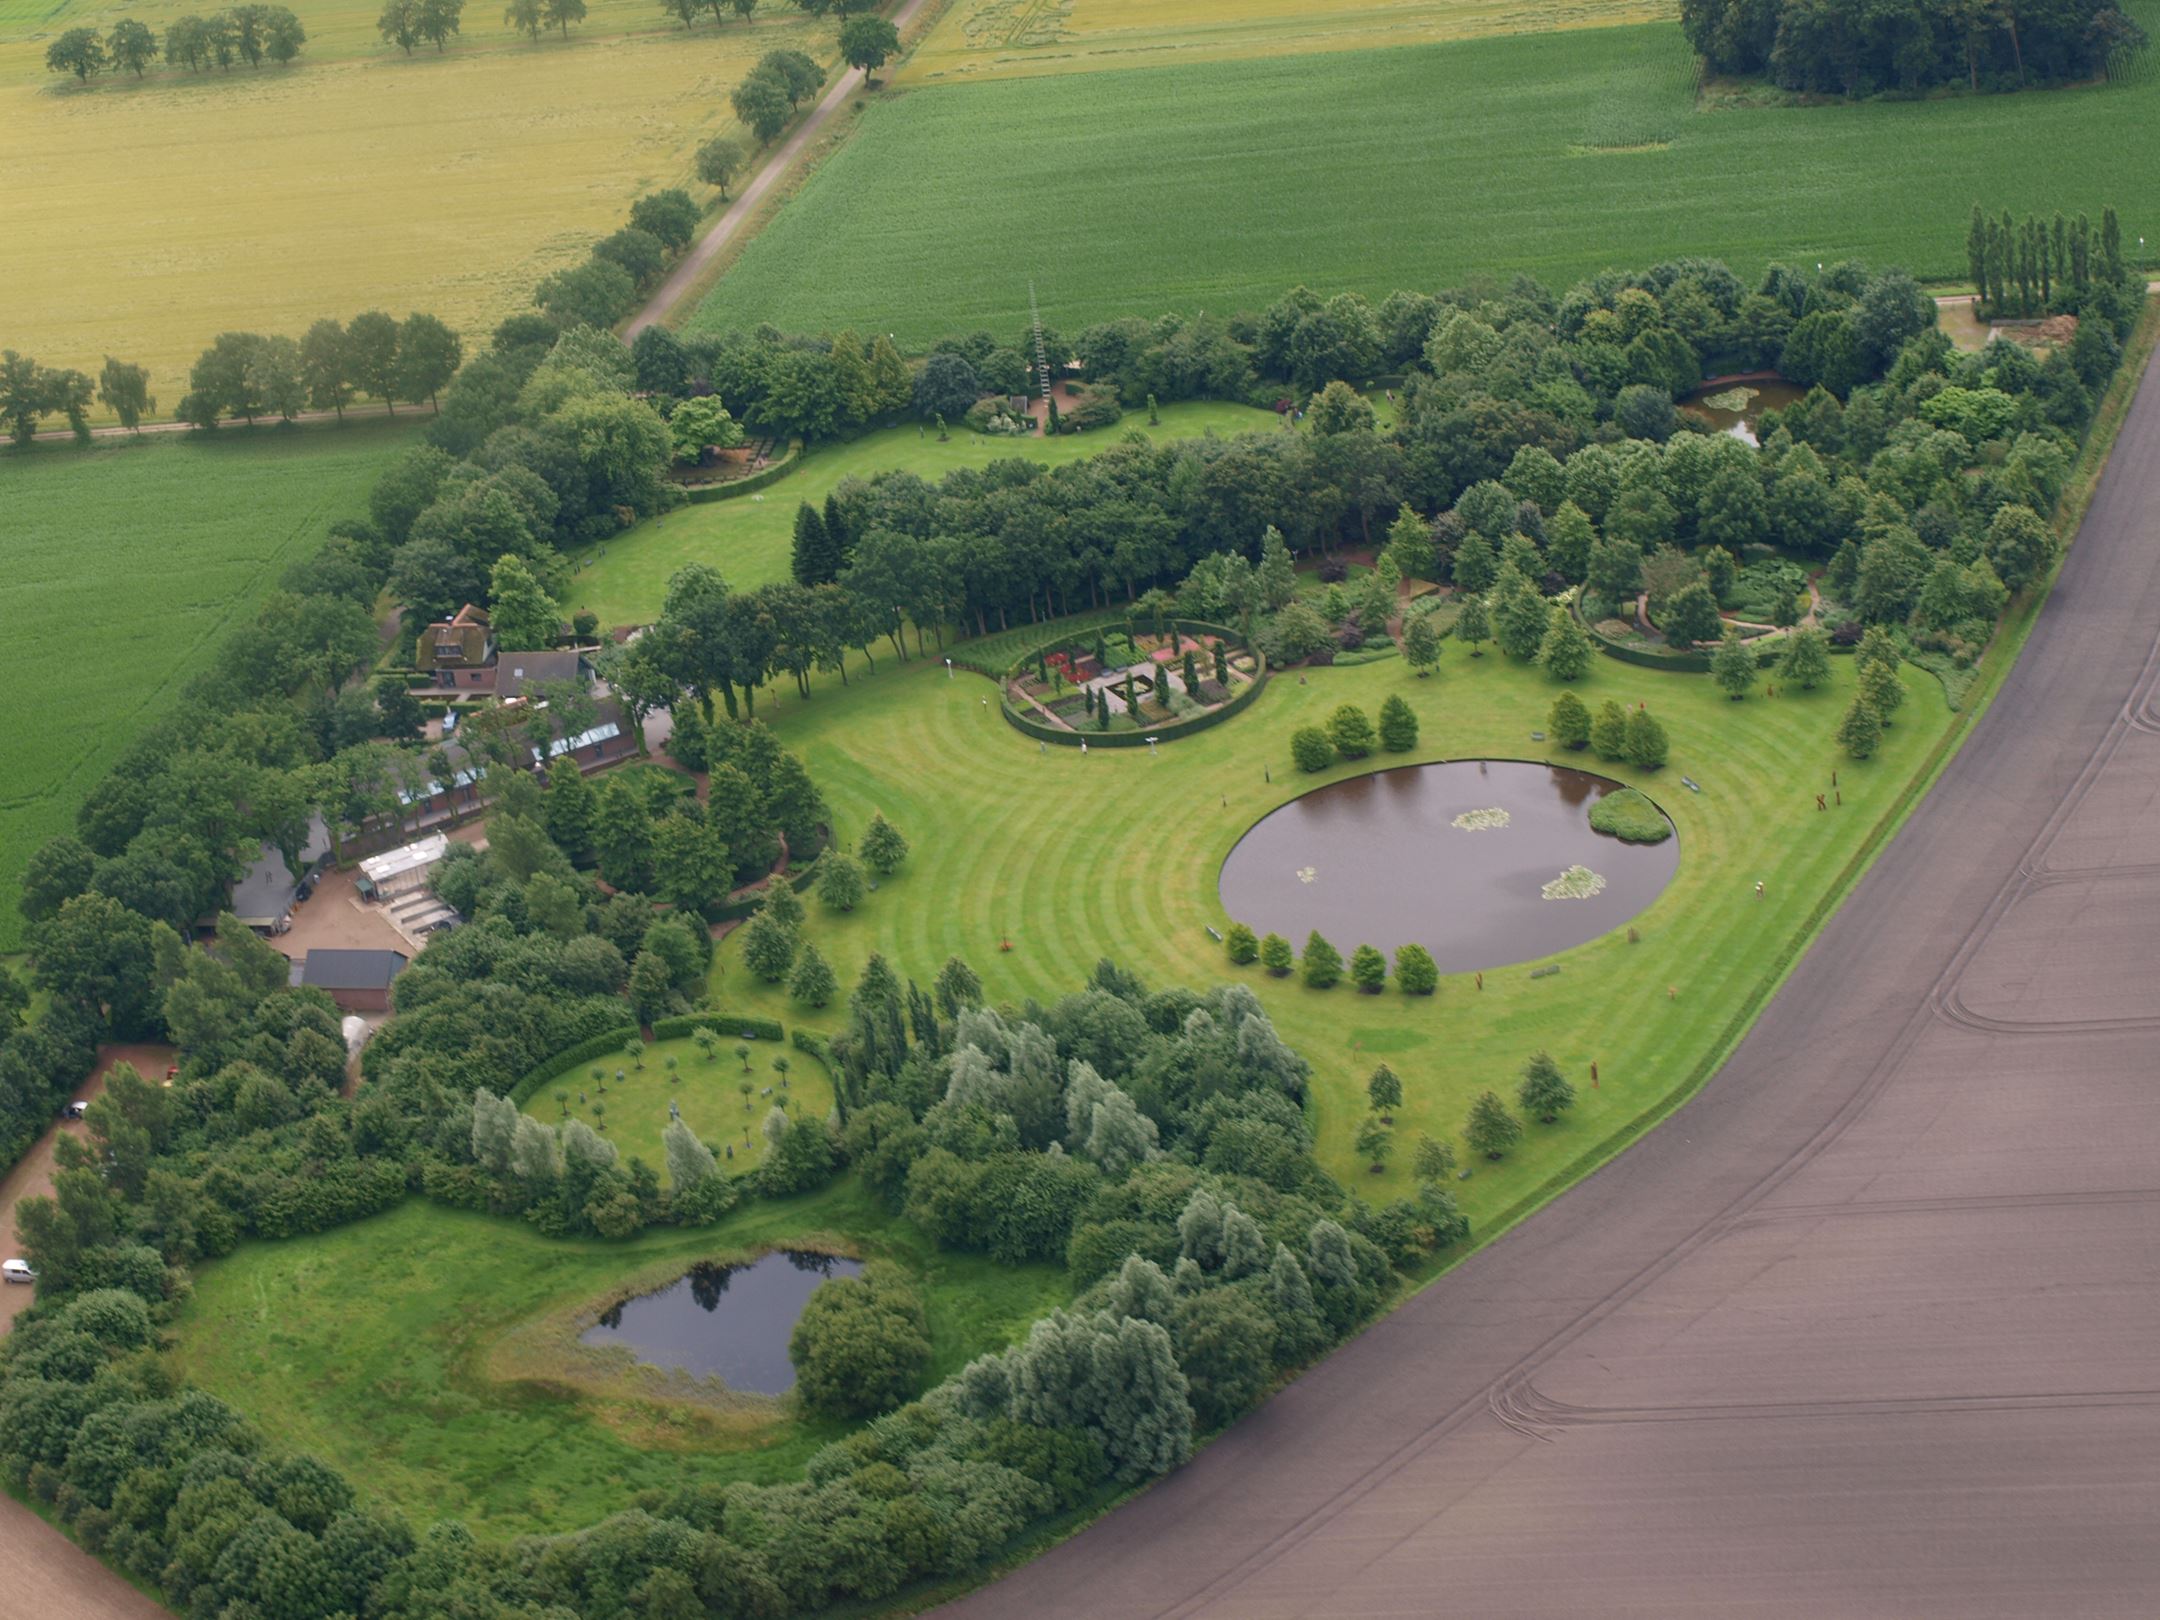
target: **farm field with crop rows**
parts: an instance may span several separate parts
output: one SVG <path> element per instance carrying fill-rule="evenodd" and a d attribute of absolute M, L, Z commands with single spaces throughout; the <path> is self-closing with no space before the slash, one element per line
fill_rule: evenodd
<path fill-rule="evenodd" d="M 898 78 L 902 85 L 1011 77 L 1098 69 L 1426 43 L 1434 41 L 1642 22 L 1677 15 L 1671 0 L 1410 0 L 1069 0 L 961 0 L 945 14 Z"/>
<path fill-rule="evenodd" d="M 0 610 L 14 637 L 6 704 L 0 707 L 0 757 L 8 762 L 0 799 L 0 951 L 19 947 L 18 883 L 27 857 L 50 837 L 70 829 L 78 803 L 233 628 L 274 588 L 283 570 L 320 542 L 330 521 L 365 511 L 365 495 L 379 469 L 412 441 L 417 422 L 326 430 L 225 431 L 210 439 L 163 436 L 86 451 L 54 448 L 10 456 L 6 476 L 6 569 L 0 573 Z"/>
<path fill-rule="evenodd" d="M 713 134 L 737 129 L 726 95 L 760 53 L 785 45 L 830 54 L 831 31 L 790 6 L 716 32 L 709 18 L 689 35 L 646 2 L 593 0 L 590 20 L 568 38 L 530 43 L 501 24 L 500 7 L 468 8 L 466 36 L 440 55 L 425 47 L 409 59 L 374 36 L 376 5 L 358 0 L 297 0 L 309 44 L 291 68 L 186 74 L 158 68 L 142 83 L 105 74 L 79 90 L 44 70 L 45 45 L 65 26 L 113 23 L 117 8 L 71 0 L 49 13 L 0 6 L 0 125 L 9 131 L 9 212 L 36 228 L 0 231 L 0 283 L 9 289 L 5 345 L 95 375 L 107 353 L 148 365 L 163 415 L 178 406 L 188 365 L 221 330 L 300 334 L 317 318 L 430 310 L 464 334 L 469 353 L 492 323 L 526 305 L 539 278 L 579 261 L 594 240 L 619 227 L 637 194 L 688 180 L 693 149 Z M 187 5 L 160 0 L 129 12 L 159 30 Z"/>
<path fill-rule="evenodd" d="M 2160 116 L 2160 79 L 2012 97 L 1695 111 L 1693 57 L 1678 27 L 1665 24 L 924 89 L 870 107 L 857 134 L 748 250 L 699 311 L 695 324 L 887 330 L 919 346 L 958 326 L 1011 330 L 1025 320 L 1032 278 L 1046 319 L 1066 331 L 1115 314 L 1260 308 L 1294 283 L 1378 294 L 1524 270 L 1558 286 L 1605 267 L 1650 264 L 1684 246 L 1751 275 L 1775 256 L 1802 263 L 1856 256 L 1944 279 L 1962 276 L 1966 215 L 1977 195 L 2015 211 L 2119 207 L 2133 237 L 2160 214 L 2160 171 L 2111 161 L 2148 143 Z M 1026 129 L 989 156 L 984 131 Z M 2136 12 L 2160 32 L 2160 6 L 2144 0 Z"/>

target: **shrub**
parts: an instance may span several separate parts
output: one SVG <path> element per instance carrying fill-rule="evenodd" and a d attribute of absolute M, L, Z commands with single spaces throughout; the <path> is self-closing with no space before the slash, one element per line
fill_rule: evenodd
<path fill-rule="evenodd" d="M 1288 976 L 1294 965 L 1294 956 L 1289 942 L 1281 935 L 1270 931 L 1259 943 L 1258 954 L 1262 966 L 1274 977 Z"/>
<path fill-rule="evenodd" d="M 1591 748 L 1602 760 L 1619 760 L 1627 755 L 1627 715 L 1616 700 L 1607 699 L 1599 708 L 1590 728 L 1589 739 Z"/>
<path fill-rule="evenodd" d="M 1301 957 L 1301 972 L 1307 987 L 1318 989 L 1332 988 L 1341 979 L 1343 968 L 1342 957 L 1333 945 L 1315 930 L 1310 932 Z"/>
<path fill-rule="evenodd" d="M 1308 773 L 1316 773 L 1329 767 L 1335 760 L 1335 750 L 1327 732 L 1316 726 L 1301 727 L 1292 734 L 1291 745 L 1294 762 L 1299 770 Z"/>
<path fill-rule="evenodd" d="M 1668 761 L 1669 743 L 1664 728 L 1647 710 L 1639 708 L 1627 716 L 1625 742 L 1625 757 L 1629 763 L 1644 769 L 1658 769 Z"/>
<path fill-rule="evenodd" d="M 1226 932 L 1225 943 L 1229 959 L 1237 965 L 1249 965 L 1259 956 L 1259 943 L 1254 931 L 1242 923 L 1232 923 Z"/>
<path fill-rule="evenodd" d="M 1360 944 L 1352 954 L 1349 966 L 1350 978 L 1362 994 L 1378 994 L 1384 987 L 1387 974 L 1387 962 L 1382 952 L 1368 944 Z"/>
<path fill-rule="evenodd" d="M 1336 751 L 1346 759 L 1362 758 L 1371 752 L 1376 740 L 1372 721 L 1359 707 L 1347 703 L 1338 707 L 1329 719 L 1327 733 Z"/>
<path fill-rule="evenodd" d="M 1574 692 L 1563 692 L 1554 702 L 1548 716 L 1548 733 L 1556 743 L 1573 750 L 1582 750 L 1591 740 L 1592 724 L 1589 709 Z"/>
<path fill-rule="evenodd" d="M 1419 724 L 1415 713 L 1400 695 L 1390 695 L 1381 706 L 1378 729 L 1381 746 L 1389 752 L 1407 752 L 1417 747 Z"/>
<path fill-rule="evenodd" d="M 1592 806 L 1588 820 L 1593 829 L 1632 843 L 1650 844 L 1662 841 L 1671 835 L 1671 825 L 1651 800 L 1634 788 L 1624 788 L 1599 798 Z"/>
<path fill-rule="evenodd" d="M 1432 995 L 1437 987 L 1437 967 L 1429 951 L 1421 945 L 1413 943 L 1398 947 L 1395 958 L 1395 975 L 1398 987 L 1405 994 Z"/>
<path fill-rule="evenodd" d="M 845 1418 L 868 1417 L 897 1405 L 918 1391 L 931 1356 L 923 1307 L 916 1290 L 897 1266 L 872 1261 L 858 1278 L 829 1278 L 812 1293 L 791 1335 L 789 1353 L 797 1374 L 797 1394 L 810 1411 Z"/>

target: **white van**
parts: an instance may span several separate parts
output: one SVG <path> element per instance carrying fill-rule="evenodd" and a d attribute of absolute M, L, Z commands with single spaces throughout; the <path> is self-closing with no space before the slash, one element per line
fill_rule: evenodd
<path fill-rule="evenodd" d="M 0 1278 L 9 1283 L 18 1283 L 27 1284 L 34 1283 L 36 1274 L 28 1262 L 20 1258 L 10 1258 L 0 1262 Z"/>

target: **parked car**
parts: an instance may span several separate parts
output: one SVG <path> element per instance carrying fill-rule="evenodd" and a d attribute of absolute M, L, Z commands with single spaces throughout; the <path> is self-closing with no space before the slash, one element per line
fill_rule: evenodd
<path fill-rule="evenodd" d="M 312 897 L 317 879 L 311 875 L 300 882 L 295 892 L 295 903 L 304 903 Z"/>
<path fill-rule="evenodd" d="M 0 1262 L 0 1278 L 9 1283 L 31 1284 L 35 1282 L 36 1274 L 28 1262 L 20 1258 L 9 1258 Z"/>
<path fill-rule="evenodd" d="M 63 1111 L 64 1117 L 72 1119 L 83 1119 L 86 1115 L 89 1104 L 83 1100 L 76 1100 L 67 1104 Z"/>

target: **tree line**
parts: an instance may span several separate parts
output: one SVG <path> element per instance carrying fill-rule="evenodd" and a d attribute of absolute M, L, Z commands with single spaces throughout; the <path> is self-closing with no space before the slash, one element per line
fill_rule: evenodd
<path fill-rule="evenodd" d="M 179 419 L 201 429 L 214 429 L 223 418 L 238 417 L 252 424 L 262 416 L 291 420 L 303 410 L 342 412 L 357 394 L 378 398 L 394 416 L 396 400 L 433 401 L 456 373 L 463 354 L 458 336 L 435 316 L 415 312 L 401 322 L 377 310 L 360 315 L 344 326 L 332 319 L 317 320 L 299 341 L 282 335 L 224 333 L 194 362 L 178 412 Z"/>
<path fill-rule="evenodd" d="M 198 73 L 212 67 L 228 71 L 237 61 L 257 69 L 266 61 L 282 66 L 296 60 L 308 36 L 294 12 L 281 4 L 244 4 L 203 16 L 189 13 L 169 23 L 161 48 L 168 65 Z M 100 71 L 129 72 L 139 79 L 161 52 L 156 32 L 136 18 L 122 18 L 105 35 L 88 26 L 64 30 L 47 49 L 46 64 L 50 71 L 71 73 L 84 83 Z"/>
<path fill-rule="evenodd" d="M 2018 223 L 2007 210 L 1995 219 L 1974 204 L 1967 239 L 1968 272 L 1983 308 L 1994 316 L 2027 316 L 2080 309 L 2098 282 L 2121 284 L 2126 278 L 2120 224 L 2114 207 L 2104 208 L 2097 247 L 2089 217 L 2081 212 L 2072 221 L 2056 211 L 2051 223 L 2033 215 Z"/>
<path fill-rule="evenodd" d="M 1944 85 L 1994 91 L 2090 79 L 2106 71 L 2117 53 L 2143 49 L 2145 30 L 2111 0 L 2068 0 L 2049 7 L 1977 7 L 1954 0 L 1893 0 L 1860 8 L 1837 0 L 1681 0 L 1681 27 L 1712 73 L 1765 76 L 1789 91 L 1857 97 L 1884 94 L 1918 94 Z"/>
<path fill-rule="evenodd" d="M 65 417 L 78 445 L 91 442 L 88 411 L 93 398 L 112 412 L 125 428 L 134 429 L 156 406 L 148 391 L 149 375 L 145 368 L 108 356 L 95 383 L 86 373 L 67 368 L 47 367 L 11 349 L 0 353 L 0 419 L 5 421 L 10 438 L 17 446 L 29 446 L 42 419 L 56 415 Z"/>

